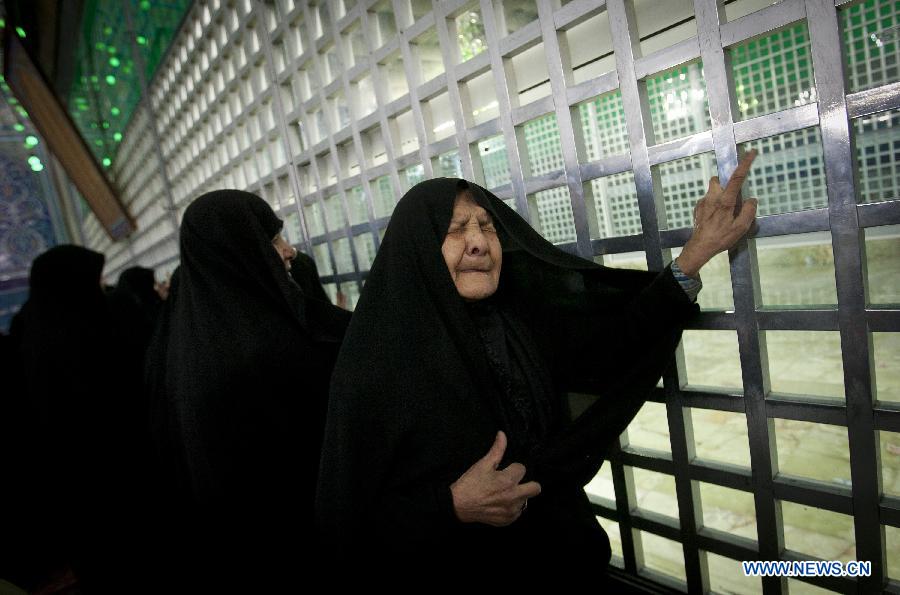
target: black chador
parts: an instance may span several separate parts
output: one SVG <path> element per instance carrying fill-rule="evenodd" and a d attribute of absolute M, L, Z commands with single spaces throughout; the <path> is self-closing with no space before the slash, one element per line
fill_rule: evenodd
<path fill-rule="evenodd" d="M 186 210 L 180 232 L 181 262 L 148 355 L 148 382 L 152 397 L 154 428 L 165 483 L 175 488 L 171 503 L 188 564 L 198 574 L 195 556 L 208 556 L 214 566 L 210 572 L 222 579 L 239 570 L 251 576 L 274 578 L 291 568 L 277 562 L 291 558 L 312 539 L 314 494 L 331 369 L 350 314 L 327 303 L 305 297 L 289 276 L 271 241 L 281 232 L 282 222 L 263 199 L 243 191 L 214 191 L 195 200 Z"/>
<path fill-rule="evenodd" d="M 333 551 L 368 556 L 392 552 L 444 560 L 457 553 L 472 556 L 488 552 L 504 556 L 576 552 L 604 569 L 610 554 L 608 541 L 592 512 L 583 488 L 600 468 L 606 451 L 634 416 L 672 358 L 683 324 L 697 310 L 668 269 L 657 273 L 606 268 L 561 251 L 545 240 L 501 200 L 478 186 L 454 178 L 422 182 L 407 193 L 396 207 L 362 294 L 337 361 L 331 389 L 317 502 L 318 521 Z M 517 462 L 527 466 L 527 479 L 541 483 L 542 491 L 515 522 L 503 528 L 457 521 L 449 486 L 487 452 L 500 429 L 509 439 L 503 464 Z M 471 189 L 476 203 L 491 214 L 503 250 L 499 287 L 490 298 L 472 303 L 460 298 L 441 252 L 458 191 Z M 594 405 L 573 421 L 564 395 L 571 390 L 599 395 Z"/>

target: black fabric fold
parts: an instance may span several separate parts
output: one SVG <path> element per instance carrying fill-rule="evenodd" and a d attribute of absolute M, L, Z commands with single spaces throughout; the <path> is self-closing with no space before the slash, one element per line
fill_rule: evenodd
<path fill-rule="evenodd" d="M 188 556 L 206 554 L 214 572 L 226 571 L 233 562 L 243 571 L 288 572 L 275 561 L 298 554 L 301 541 L 284 542 L 283 536 L 305 542 L 313 540 L 313 502 L 330 373 L 350 313 L 303 295 L 272 246 L 272 239 L 281 229 L 281 222 L 263 199 L 245 192 L 224 189 L 198 197 L 185 212 L 180 234 L 181 258 L 147 360 L 147 378 L 161 478 L 172 489 L 165 497 Z M 196 575 L 203 568 L 190 567 Z"/>

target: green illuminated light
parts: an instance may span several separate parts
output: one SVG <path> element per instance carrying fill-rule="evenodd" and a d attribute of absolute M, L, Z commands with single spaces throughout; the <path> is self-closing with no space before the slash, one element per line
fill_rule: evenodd
<path fill-rule="evenodd" d="M 18 113 L 24 118 L 28 118 L 28 113 L 23 107 L 19 106 L 17 108 Z"/>
<path fill-rule="evenodd" d="M 148 0 L 142 0 L 140 4 L 140 8 L 145 11 L 150 9 L 151 5 L 150 1 Z"/>
<path fill-rule="evenodd" d="M 105 28 L 104 26 L 103 33 L 106 35 L 111 35 L 113 30 L 112 31 L 112 27 L 108 26 L 106 26 Z"/>
<path fill-rule="evenodd" d="M 94 144 L 99 147 L 103 145 L 102 140 L 100 139 L 95 139 Z"/>
<path fill-rule="evenodd" d="M 122 139 L 122 135 L 120 132 L 116 132 L 113 134 L 113 138 L 115 142 L 120 142 Z"/>
<path fill-rule="evenodd" d="M 15 28 L 16 32 L 20 38 L 25 38 L 26 34 L 25 30 L 21 27 L 17 27 Z"/>
<path fill-rule="evenodd" d="M 110 111 L 113 116 L 117 116 L 121 113 L 119 108 L 117 107 L 112 107 Z"/>
<path fill-rule="evenodd" d="M 109 61 L 109 64 L 113 67 L 118 67 L 120 64 L 120 60 L 116 57 L 111 57 Z"/>
<path fill-rule="evenodd" d="M 109 167 L 111 164 L 111 159 L 108 157 L 104 157 L 102 160 L 102 165 L 105 167 Z"/>
<path fill-rule="evenodd" d="M 23 132 L 25 129 L 24 125 L 17 123 L 13 125 L 14 130 L 18 132 Z"/>
<path fill-rule="evenodd" d="M 41 172 L 44 168 L 44 167 L 42 163 L 39 162 L 31 165 L 31 169 L 36 172 Z"/>
<path fill-rule="evenodd" d="M 104 121 L 101 125 L 103 129 L 108 129 L 110 125 L 109 126 L 109 122 Z"/>
<path fill-rule="evenodd" d="M 1 18 L 0 19 L 0 29 L 2 29 L 6 27 L 5 19 Z"/>
<path fill-rule="evenodd" d="M 111 75 L 106 75 L 105 79 L 108 85 L 113 86 L 111 85 L 115 85 L 116 81 L 116 80 L 115 76 Z"/>
<path fill-rule="evenodd" d="M 147 43 L 147 38 L 144 36 L 140 35 L 136 37 L 136 39 L 137 43 L 141 45 L 146 45 Z"/>
<path fill-rule="evenodd" d="M 95 44 L 95 48 L 99 51 L 103 51 L 105 48 L 105 44 L 102 42 L 98 42 Z"/>
<path fill-rule="evenodd" d="M 30 135 L 25 138 L 25 144 L 26 148 L 32 148 L 39 144 L 39 142 L 38 138 L 32 135 Z"/>
<path fill-rule="evenodd" d="M 108 53 L 112 54 L 116 53 L 117 49 L 113 46 L 109 46 L 107 49 Z"/>

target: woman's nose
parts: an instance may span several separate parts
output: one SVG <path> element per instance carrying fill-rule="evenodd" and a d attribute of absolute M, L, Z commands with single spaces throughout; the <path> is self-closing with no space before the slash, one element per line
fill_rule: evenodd
<path fill-rule="evenodd" d="M 469 229 L 466 235 L 466 246 L 467 252 L 471 255 L 478 255 L 486 251 L 486 246 L 487 244 L 485 235 L 479 226 Z"/>

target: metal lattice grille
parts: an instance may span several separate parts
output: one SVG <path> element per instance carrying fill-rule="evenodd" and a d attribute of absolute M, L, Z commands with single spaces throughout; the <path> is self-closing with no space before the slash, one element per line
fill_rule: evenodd
<path fill-rule="evenodd" d="M 176 224 L 189 200 L 210 189 L 236 186 L 261 194 L 283 216 L 289 240 L 314 256 L 332 298 L 341 289 L 354 304 L 398 196 L 421 179 L 442 175 L 467 177 L 489 187 L 561 248 L 615 266 L 661 269 L 690 235 L 691 210 L 712 174 L 727 180 L 745 146 L 761 150 L 744 193 L 761 198 L 758 231 L 729 255 L 719 255 L 704 270 L 703 313 L 685 334 L 674 369 L 620 440 L 622 448 L 586 489 L 614 544 L 614 565 L 690 592 L 801 592 L 813 588 L 900 592 L 900 221 L 900 2 L 821 0 L 576 0 L 569 2 L 510 0 L 324 0 L 317 2 L 197 1 L 147 92 L 123 143 L 115 173 L 142 230 L 125 245 L 107 246 L 89 217 L 85 232 L 108 254 L 111 274 L 133 263 L 172 269 L 177 261 Z M 870 578 L 744 578 L 737 560 L 811 559 L 872 560 Z"/>

